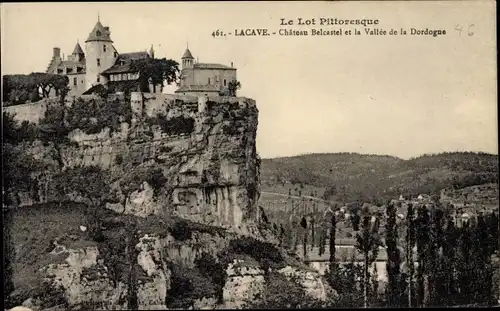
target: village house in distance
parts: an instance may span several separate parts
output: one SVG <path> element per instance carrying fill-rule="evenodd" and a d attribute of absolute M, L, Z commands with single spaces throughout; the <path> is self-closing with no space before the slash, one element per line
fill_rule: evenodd
<path fill-rule="evenodd" d="M 69 78 L 69 96 L 77 96 L 92 93 L 93 89 L 99 85 L 108 86 L 112 83 L 126 81 L 137 81 L 139 77 L 139 72 L 133 70 L 131 64 L 135 60 L 155 57 L 153 46 L 148 50 L 129 53 L 119 53 L 113 45 L 110 28 L 102 25 L 99 18 L 85 42 L 85 53 L 78 41 L 73 51 L 65 60 L 63 54 L 61 58 L 61 48 L 53 47 L 53 55 L 45 73 L 64 75 Z M 180 87 L 174 92 L 177 94 L 203 96 L 216 96 L 228 94 L 229 82 L 236 80 L 236 67 L 230 66 L 214 63 L 200 63 L 195 60 L 190 50 L 187 47 L 181 59 Z M 162 91 L 158 88 L 157 93 Z"/>

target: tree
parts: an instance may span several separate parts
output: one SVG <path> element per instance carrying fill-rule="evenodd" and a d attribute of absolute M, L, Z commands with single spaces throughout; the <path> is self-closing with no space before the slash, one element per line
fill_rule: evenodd
<path fill-rule="evenodd" d="M 32 81 L 33 86 L 37 89 L 42 97 L 48 98 L 52 89 L 55 90 L 57 96 L 65 97 L 69 89 L 68 88 L 69 78 L 66 76 L 54 74 L 40 73 L 31 73 L 29 76 Z"/>
<path fill-rule="evenodd" d="M 371 217 L 366 211 L 362 218 L 362 232 L 356 234 L 356 248 L 363 254 L 364 258 L 364 263 L 363 267 L 364 271 L 363 276 L 363 285 L 364 307 L 367 308 L 368 306 L 368 289 L 370 280 L 369 277 L 369 267 L 376 259 L 378 255 L 378 249 L 382 244 L 381 240 L 378 234 L 379 226 L 379 220 L 375 217 Z"/>
<path fill-rule="evenodd" d="M 444 301 L 446 305 L 451 306 L 455 304 L 455 300 L 457 293 L 457 285 L 455 279 L 456 272 L 457 268 L 457 264 L 458 260 L 455 259 L 458 237 L 458 232 L 453 219 L 449 214 L 447 220 L 445 231 L 445 235 L 443 243 L 447 246 L 443 248 L 443 273 L 446 277 L 445 287 L 444 292 L 440 297 L 444 297 Z"/>
<path fill-rule="evenodd" d="M 139 81 L 141 92 L 149 92 L 149 84 L 153 84 L 153 92 L 156 92 L 156 87 L 159 86 L 162 90 L 165 82 L 169 85 L 177 81 L 180 73 L 179 64 L 175 60 L 163 58 L 162 59 L 148 58 L 133 61 L 131 67 L 134 70 L 139 71 Z"/>
<path fill-rule="evenodd" d="M 28 75 L 7 75 L 3 76 L 3 93 L 4 99 L 9 99 L 10 102 L 14 104 L 21 104 L 25 102 L 29 99 L 38 99 L 39 97 L 48 98 L 50 95 L 51 90 L 55 90 L 56 96 L 60 96 L 63 100 L 69 90 L 68 84 L 69 82 L 69 77 L 55 74 L 41 73 L 32 73 Z"/>
<path fill-rule="evenodd" d="M 396 306 L 402 306 L 401 301 L 402 298 L 401 293 L 401 279 L 400 268 L 401 260 L 399 250 L 397 246 L 398 237 L 398 233 L 396 221 L 396 209 L 393 203 L 388 203 L 386 211 L 387 216 L 386 229 L 386 243 L 388 259 L 387 260 L 387 269 L 388 281 L 387 294 L 389 305 L 393 307 Z"/>
<path fill-rule="evenodd" d="M 61 170 L 64 166 L 62 155 L 62 149 L 63 145 L 71 143 L 68 137 L 69 131 L 65 124 L 66 108 L 64 105 L 49 105 L 46 110 L 44 116 L 39 123 L 39 138 L 45 145 L 52 144 L 54 148 L 55 154 L 53 155 Z"/>
<path fill-rule="evenodd" d="M 12 114 L 3 111 L 3 148 L 2 153 L 3 169 L 3 202 L 8 205 L 13 204 L 9 199 L 18 197 L 17 193 L 31 190 L 34 183 L 31 173 L 41 169 L 41 162 L 36 159 L 25 151 L 25 148 L 19 144 L 25 141 L 30 141 L 34 139 L 36 129 L 30 124 L 24 123 L 20 126 L 18 126 Z"/>
<path fill-rule="evenodd" d="M 428 211 L 425 205 L 418 208 L 418 217 L 416 223 L 416 239 L 418 259 L 417 278 L 417 301 L 418 305 L 423 305 L 426 294 L 426 284 L 424 284 L 426 281 L 426 277 L 428 270 L 429 266 L 428 262 L 430 259 L 429 253 L 431 248 L 431 241 L 429 232 L 430 228 L 430 219 Z"/>
<path fill-rule="evenodd" d="M 470 285 L 472 289 L 472 296 L 474 299 L 474 303 L 483 304 L 491 304 L 494 300 L 494 295 L 492 290 L 493 286 L 493 275 L 494 273 L 492 264 L 492 260 L 493 251 L 490 246 L 488 227 L 483 215 L 479 214 L 477 218 L 477 222 L 472 230 L 472 258 L 471 258 L 475 276 Z"/>
<path fill-rule="evenodd" d="M 430 294 L 429 300 L 432 305 L 444 305 L 446 304 L 445 300 L 446 294 L 447 273 L 449 273 L 447 258 L 444 252 L 444 248 L 448 247 L 445 243 L 445 236 L 444 223 L 446 219 L 444 217 L 443 211 L 439 202 L 437 202 L 435 207 L 432 212 L 431 225 L 431 233 L 432 239 L 430 247 L 431 247 L 431 258 L 430 266 L 433 271 L 429 271 L 429 275 L 431 283 L 429 295 Z"/>
<path fill-rule="evenodd" d="M 329 245 L 330 255 L 329 259 L 330 265 L 330 271 L 332 272 L 337 268 L 335 255 L 336 249 L 336 245 L 335 241 L 336 237 L 336 218 L 335 213 L 332 213 L 331 218 L 331 225 L 330 230 Z"/>
<path fill-rule="evenodd" d="M 406 259 L 408 267 L 408 279 L 407 283 L 408 293 L 408 307 L 412 307 L 414 298 L 413 295 L 414 288 L 413 284 L 414 268 L 414 263 L 413 248 L 416 242 L 415 231 L 414 210 L 412 204 L 408 204 L 407 211 L 407 224 L 406 247 L 406 251 L 407 257 Z"/>
<path fill-rule="evenodd" d="M 241 88 L 241 84 L 240 82 L 236 80 L 233 80 L 228 83 L 228 88 L 230 96 L 236 96 L 236 91 Z"/>
<path fill-rule="evenodd" d="M 458 249 L 458 253 L 456 258 L 457 262 L 457 278 L 459 294 L 456 301 L 457 303 L 462 305 L 466 304 L 470 304 L 472 300 L 472 295 L 470 285 L 473 274 L 471 262 L 471 253 L 472 247 L 471 230 L 469 222 L 467 220 L 462 226 L 459 230 Z"/>

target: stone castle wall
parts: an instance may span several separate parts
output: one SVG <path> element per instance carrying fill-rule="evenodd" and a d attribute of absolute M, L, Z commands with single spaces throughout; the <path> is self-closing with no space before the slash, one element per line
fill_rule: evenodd
<path fill-rule="evenodd" d="M 8 113 L 14 115 L 14 119 L 19 122 L 28 121 L 33 123 L 38 124 L 40 119 L 43 118 L 48 105 L 50 104 L 48 100 L 43 100 L 33 103 L 27 103 L 18 105 L 3 107 L 3 111 Z"/>

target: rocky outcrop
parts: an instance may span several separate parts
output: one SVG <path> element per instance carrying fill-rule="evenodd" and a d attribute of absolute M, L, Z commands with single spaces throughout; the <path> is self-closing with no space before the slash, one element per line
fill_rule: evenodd
<path fill-rule="evenodd" d="M 258 265 L 245 263 L 243 260 L 234 260 L 234 262 L 229 264 L 226 271 L 227 275 L 227 280 L 224 286 L 223 291 L 224 306 L 231 309 L 244 307 L 248 303 L 262 298 L 262 294 L 265 289 L 265 283 L 264 272 Z"/>
<path fill-rule="evenodd" d="M 282 267 L 264 268 L 261 262 L 267 262 L 269 254 L 262 254 L 262 258 L 251 251 L 247 255 L 245 249 L 233 245 L 245 245 L 252 246 L 249 241 L 259 247 L 259 241 L 247 238 L 235 244 L 242 236 L 232 232 L 216 230 L 208 233 L 209 228 L 186 227 L 184 231 L 191 234 L 184 236 L 178 236 L 177 229 L 169 228 L 161 230 L 158 224 L 145 223 L 128 230 L 138 230 L 134 233 L 118 230 L 116 238 L 129 241 L 132 235 L 138 236 L 133 249 L 124 244 L 126 255 L 116 262 L 109 258 L 124 250 L 117 249 L 110 253 L 116 245 L 116 240 L 108 239 L 93 246 L 72 249 L 56 242 L 51 252 L 51 256 L 65 258 L 62 262 L 49 264 L 41 270 L 53 288 L 60 290 L 66 304 L 61 308 L 122 309 L 132 309 L 131 300 L 142 310 L 155 310 L 171 308 L 167 301 L 186 299 L 179 296 L 179 286 L 186 286 L 178 281 L 179 277 L 188 277 L 187 282 L 196 282 L 190 286 L 198 287 L 197 282 L 210 282 L 217 291 L 204 291 L 203 286 L 187 295 L 194 295 L 191 302 L 185 301 L 183 307 L 197 309 L 244 308 L 264 298 L 268 281 L 266 274 L 279 273 L 288 277 L 290 281 L 300 285 L 302 289 L 314 299 L 323 300 L 329 295 L 327 286 L 319 275 L 306 270 L 304 266 L 287 264 L 283 261 L 274 264 Z M 176 267 L 185 267 L 189 271 L 201 271 L 202 266 L 209 267 L 204 274 L 213 272 L 211 265 L 221 266 L 220 273 L 215 270 L 218 281 L 207 275 L 202 275 L 200 280 L 181 275 Z M 31 300 L 25 305 L 35 310 L 41 310 L 40 305 Z M 116 273 L 117 264 L 121 266 L 122 272 Z M 279 260 L 292 262 L 285 258 Z M 283 251 L 276 249 L 279 254 Z"/>
<path fill-rule="evenodd" d="M 256 205 L 259 195 L 259 169 L 260 161 L 256 151 L 256 135 L 258 120 L 258 111 L 254 100 L 246 98 L 225 97 L 211 98 L 167 95 L 143 96 L 134 92 L 132 104 L 134 113 L 133 124 L 123 123 L 120 131 L 110 132 L 109 127 L 96 134 L 87 134 L 77 128 L 67 136 L 73 144 L 56 146 L 52 144 L 43 145 L 36 142 L 24 147 L 41 160 L 43 171 L 36 171 L 37 188 L 28 193 L 20 193 L 21 205 L 62 200 L 56 189 L 50 189 L 51 179 L 55 173 L 73 167 L 83 165 L 97 165 L 110 172 L 115 180 L 137 168 L 160 167 L 166 181 L 165 186 L 153 192 L 150 186 L 145 185 L 128 199 L 124 209 L 123 204 L 108 205 L 111 209 L 142 217 L 162 213 L 167 209 L 175 215 L 201 223 L 229 228 L 242 232 L 247 231 L 246 224 L 256 219 Z M 117 182 L 113 188 L 121 193 Z"/>
<path fill-rule="evenodd" d="M 49 280 L 51 280 L 53 288 L 63 288 L 65 299 L 70 306 L 86 306 L 94 308 L 106 308 L 111 307 L 120 309 L 120 307 L 124 309 L 127 307 L 123 302 L 127 294 L 127 288 L 126 284 L 119 282 L 115 285 L 108 275 L 108 268 L 101 262 L 96 261 L 100 250 L 95 247 L 89 247 L 82 249 L 67 249 L 63 246 L 59 246 L 54 250 L 59 254 L 64 253 L 68 256 L 63 264 L 51 264 L 43 268 Z"/>
<path fill-rule="evenodd" d="M 140 309 L 166 309 L 165 298 L 170 285 L 170 271 L 168 268 L 163 255 L 163 246 L 162 241 L 154 236 L 144 235 L 136 246 L 139 251 L 137 258 L 138 263 L 147 277 L 142 280 L 138 280 L 138 287 L 137 298 Z"/>
<path fill-rule="evenodd" d="M 302 270 L 295 267 L 288 266 L 284 268 L 279 270 L 278 269 L 278 273 L 283 274 L 288 280 L 292 280 L 298 283 L 309 296 L 315 299 L 319 300 L 324 301 L 334 293 L 332 291 L 328 291 L 328 287 L 323 283 L 319 273 L 302 269 Z"/>

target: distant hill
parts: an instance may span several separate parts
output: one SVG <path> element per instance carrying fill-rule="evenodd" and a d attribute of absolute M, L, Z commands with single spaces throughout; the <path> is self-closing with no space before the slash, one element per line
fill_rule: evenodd
<path fill-rule="evenodd" d="M 402 194 L 406 196 L 415 196 L 421 193 L 436 195 L 444 188 L 460 188 L 489 183 L 498 183 L 498 155 L 484 153 L 464 152 L 451 152 L 438 154 L 426 155 L 408 160 L 404 160 L 396 157 L 376 155 L 366 155 L 355 153 L 313 154 L 269 159 L 262 159 L 261 171 L 262 189 L 280 184 L 284 185 L 290 183 L 308 185 L 325 189 L 323 196 L 326 199 L 349 202 L 358 200 L 371 203 L 384 202 Z"/>

